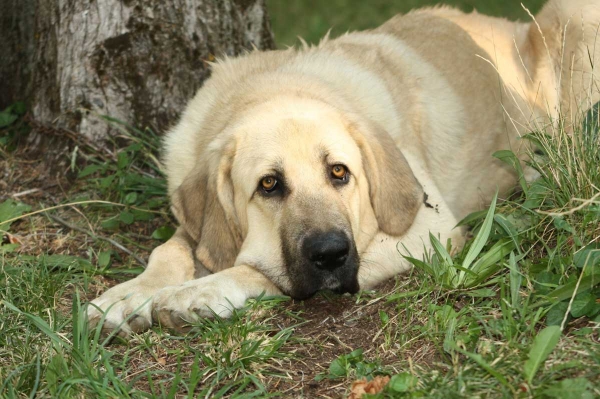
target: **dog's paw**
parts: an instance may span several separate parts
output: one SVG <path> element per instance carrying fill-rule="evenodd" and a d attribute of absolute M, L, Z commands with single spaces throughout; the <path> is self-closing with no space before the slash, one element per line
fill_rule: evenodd
<path fill-rule="evenodd" d="M 151 314 L 152 304 L 152 296 L 157 291 L 144 286 L 134 279 L 116 286 L 110 289 L 89 304 L 87 308 L 87 317 L 90 330 L 95 328 L 102 321 L 101 336 L 108 336 L 111 334 L 124 338 L 134 333 L 138 333 L 146 330 L 150 328 L 152 324 L 152 318 Z"/>
<path fill-rule="evenodd" d="M 225 276 L 214 274 L 209 276 L 187 282 L 181 285 L 164 288 L 157 292 L 153 298 L 153 314 L 154 320 L 159 321 L 162 326 L 170 328 L 180 332 L 187 332 L 190 326 L 201 317 L 212 317 L 216 315 L 225 318 L 230 317 L 235 309 L 242 308 L 248 296 L 232 281 Z"/>

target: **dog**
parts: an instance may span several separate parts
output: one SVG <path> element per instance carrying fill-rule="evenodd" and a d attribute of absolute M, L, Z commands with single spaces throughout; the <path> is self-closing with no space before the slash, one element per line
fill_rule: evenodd
<path fill-rule="evenodd" d="M 549 129 L 560 120 L 576 123 L 576 110 L 593 105 L 598 99 L 594 92 L 597 25 L 600 20 L 600 0 L 550 0 L 530 23 L 518 23 L 446 7 L 426 8 L 395 17 L 374 30 L 346 34 L 336 39 L 324 38 L 319 45 L 268 52 L 251 52 L 237 58 L 223 58 L 213 65 L 212 75 L 189 104 L 177 125 L 164 137 L 164 160 L 173 212 L 180 225 L 172 238 L 152 252 L 147 268 L 140 276 L 111 288 L 92 302 L 87 314 L 91 327 L 102 321 L 104 331 L 125 336 L 150 328 L 154 322 L 181 332 L 200 317 L 229 316 L 249 298 L 284 294 L 302 300 L 321 290 L 352 293 L 372 287 L 411 268 L 401 254 L 420 257 L 430 249 L 429 233 L 459 249 L 464 244 L 464 231 L 455 227 L 463 217 L 488 205 L 495 192 L 508 196 L 518 180 L 514 170 L 491 155 L 507 148 L 518 154 L 528 179 L 536 178 L 526 162 L 535 149 L 522 136 L 534 128 Z"/>

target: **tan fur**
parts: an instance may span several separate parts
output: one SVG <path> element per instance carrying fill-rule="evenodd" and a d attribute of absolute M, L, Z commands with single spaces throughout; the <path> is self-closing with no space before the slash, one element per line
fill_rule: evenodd
<path fill-rule="evenodd" d="M 595 45 L 600 14 L 600 0 L 550 0 L 533 22 L 519 23 L 443 7 L 419 10 L 394 18 L 373 31 L 348 34 L 334 40 L 325 39 L 318 46 L 263 53 L 253 52 L 234 59 L 223 59 L 214 65 L 212 76 L 189 104 L 178 124 L 166 136 L 164 158 L 174 213 L 181 225 L 175 237 L 154 251 L 147 270 L 136 279 L 113 288 L 92 303 L 98 308 L 90 311 L 90 320 L 98 322 L 102 310 L 122 299 L 106 317 L 105 328 L 120 327 L 123 334 L 142 330 L 157 321 L 177 329 L 212 310 L 225 316 L 253 296 L 287 293 L 301 297 L 315 289 L 336 287 L 338 277 L 317 278 L 302 267 L 303 239 L 316 232 L 336 231 L 351 238 L 352 252 L 361 260 L 355 276 L 361 288 L 369 288 L 410 268 L 397 249 L 419 258 L 428 250 L 429 232 L 460 247 L 464 241 L 460 229 L 453 229 L 459 219 L 487 205 L 497 188 L 503 196 L 513 189 L 517 178 L 511 169 L 491 156 L 496 151 L 509 148 L 520 155 L 529 178 L 535 174 L 524 165 L 532 148 L 521 137 L 533 129 L 545 129 L 551 133 L 560 115 L 575 125 L 578 108 L 587 109 L 598 100 L 594 64 L 600 57 Z M 261 194 L 259 183 L 264 176 L 283 175 L 286 190 L 277 198 Z M 330 170 L 334 164 L 344 164 L 351 173 L 346 185 L 331 179 Z"/>
<path fill-rule="evenodd" d="M 403 155 L 398 149 L 388 133 L 378 126 L 364 126 L 356 125 L 348 128 L 352 137 L 361 151 L 365 173 L 368 177 L 369 181 L 370 200 L 380 230 L 387 234 L 394 236 L 400 236 L 406 232 L 423 202 L 424 193 L 420 184 L 415 178 L 411 169 Z"/>

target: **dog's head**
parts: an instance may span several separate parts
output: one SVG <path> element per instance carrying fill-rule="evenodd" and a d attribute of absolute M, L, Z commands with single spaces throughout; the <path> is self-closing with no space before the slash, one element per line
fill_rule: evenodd
<path fill-rule="evenodd" d="M 255 106 L 240 115 L 205 148 L 196 166 L 173 194 L 173 210 L 179 221 L 198 243 L 196 257 L 212 272 L 243 263 L 255 267 L 268 277 L 284 292 L 295 298 L 305 298 L 324 288 L 340 292 L 357 292 L 359 257 L 379 230 L 398 237 L 410 227 L 423 199 L 423 192 L 404 157 L 388 134 L 379 127 L 349 115 L 316 100 L 279 98 Z"/>

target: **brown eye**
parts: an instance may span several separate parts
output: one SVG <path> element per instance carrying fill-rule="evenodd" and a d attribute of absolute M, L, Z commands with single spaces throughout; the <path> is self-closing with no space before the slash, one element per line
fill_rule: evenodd
<path fill-rule="evenodd" d="M 278 183 L 277 179 L 271 176 L 266 176 L 268 177 L 264 177 L 261 181 L 261 187 L 265 192 L 269 193 L 273 191 L 277 188 Z"/>
<path fill-rule="evenodd" d="M 345 180 L 347 177 L 348 172 L 345 166 L 341 165 L 337 164 L 339 165 L 334 165 L 331 169 L 331 173 L 332 177 L 336 179 Z"/>

